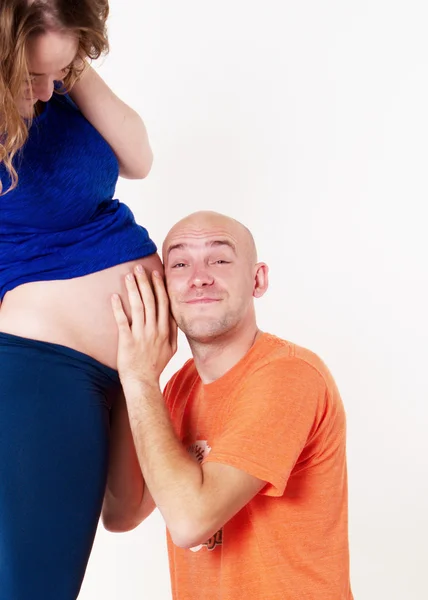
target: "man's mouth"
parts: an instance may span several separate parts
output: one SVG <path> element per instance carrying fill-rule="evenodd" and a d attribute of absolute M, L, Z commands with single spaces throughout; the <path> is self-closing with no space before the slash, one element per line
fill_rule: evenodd
<path fill-rule="evenodd" d="M 221 300 L 218 298 L 204 297 L 200 297 L 198 298 L 194 298 L 185 302 L 187 304 L 193 304 L 191 305 L 198 304 L 208 304 L 218 302 Z"/>

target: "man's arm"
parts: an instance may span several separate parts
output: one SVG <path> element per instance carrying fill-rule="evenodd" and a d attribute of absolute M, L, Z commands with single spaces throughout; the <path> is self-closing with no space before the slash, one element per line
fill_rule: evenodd
<path fill-rule="evenodd" d="M 155 270 L 152 275 L 157 305 L 148 280 L 144 272 L 136 272 L 135 278 L 127 276 L 126 283 L 132 314 L 131 328 L 118 296 L 111 298 L 119 333 L 118 367 L 127 403 L 130 423 L 140 466 L 153 497 L 164 518 L 173 540 L 178 546 L 192 547 L 204 542 L 215 533 L 258 493 L 264 487 L 265 482 L 237 468 L 223 464 L 210 462 L 201 466 L 186 451 L 175 434 L 159 385 L 160 374 L 176 350 L 176 325 L 170 320 L 168 299 L 161 276 Z"/>
<path fill-rule="evenodd" d="M 234 467 L 213 462 L 200 465 L 188 453 L 177 438 L 174 431 L 159 387 L 131 382 L 125 388 L 132 432 L 135 442 L 139 462 L 147 483 L 175 544 L 181 547 L 189 548 L 205 542 L 240 510 L 264 487 L 265 482 Z"/>
<path fill-rule="evenodd" d="M 153 156 L 144 122 L 138 114 L 126 104 L 118 98 L 93 68 L 88 65 L 85 69 L 82 76 L 75 84 L 70 92 L 70 96 L 87 119 L 105 139 L 114 151 L 118 160 L 121 176 L 130 179 L 139 179 L 147 176 L 152 166 Z"/>
<path fill-rule="evenodd" d="M 129 531 L 139 525 L 154 509 L 155 505 L 144 481 L 138 461 L 130 428 L 128 414 L 123 394 L 119 395 L 113 406 L 111 413 L 111 435 L 109 469 L 102 513 L 102 519 L 104 526 L 108 531 L 117 532 Z"/>

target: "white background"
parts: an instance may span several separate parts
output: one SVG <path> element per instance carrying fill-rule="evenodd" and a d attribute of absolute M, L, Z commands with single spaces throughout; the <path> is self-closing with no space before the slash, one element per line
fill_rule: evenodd
<path fill-rule="evenodd" d="M 130 206 L 159 246 L 172 223 L 196 209 L 214 209 L 242 220 L 254 232 L 261 259 L 269 263 L 271 285 L 267 295 L 257 302 L 259 327 L 314 350 L 328 364 L 340 388 L 348 415 L 348 448 L 352 584 L 356 600 L 427 600 L 428 519 L 427 316 L 428 296 L 426 219 L 428 146 L 428 40 L 423 2 L 386 0 L 308 0 L 301 2 L 286 0 L 217 0 L 209 3 L 199 0 L 111 0 L 110 36 L 111 53 L 98 68 L 115 92 L 140 112 L 147 125 L 155 154 L 155 165 L 145 182 L 119 182 L 116 195 Z M 108 534 L 100 527 L 79 600 L 168 600 L 170 592 L 163 523 L 158 513 L 130 534 Z M 169 376 L 190 354 L 185 341 L 165 376 Z"/>

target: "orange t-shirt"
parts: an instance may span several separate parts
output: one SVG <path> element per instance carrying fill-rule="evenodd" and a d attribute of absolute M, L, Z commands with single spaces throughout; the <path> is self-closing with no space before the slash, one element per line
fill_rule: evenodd
<path fill-rule="evenodd" d="M 175 600 L 252 600 L 352 600 L 349 575 L 346 450 L 345 445 L 346 429 L 344 409 L 338 390 L 327 368 L 318 357 L 309 351 L 264 332 L 242 359 L 221 378 L 206 386 L 202 383 L 191 359 L 168 383 L 164 393 L 175 429 L 181 441 L 199 462 L 216 462 L 233 466 L 267 482 L 265 487 L 213 537 L 204 544 L 191 550 L 175 547 L 168 533 L 168 546 L 173 596 Z"/>

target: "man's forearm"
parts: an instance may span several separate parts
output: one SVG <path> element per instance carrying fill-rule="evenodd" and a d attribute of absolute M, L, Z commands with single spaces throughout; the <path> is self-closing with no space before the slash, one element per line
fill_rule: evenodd
<path fill-rule="evenodd" d="M 130 423 L 139 462 L 145 479 L 155 502 L 158 507 L 175 542 L 179 545 L 188 545 L 188 540 L 193 534 L 195 523 L 203 522 L 206 505 L 203 501 L 203 472 L 201 466 L 188 454 L 174 432 L 159 386 L 139 384 L 125 386 L 124 388 L 127 401 Z"/>

